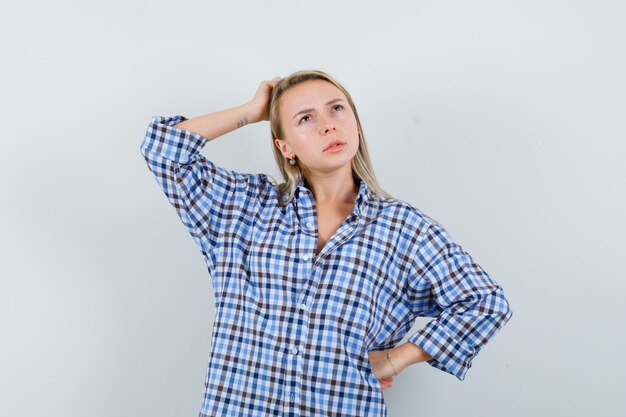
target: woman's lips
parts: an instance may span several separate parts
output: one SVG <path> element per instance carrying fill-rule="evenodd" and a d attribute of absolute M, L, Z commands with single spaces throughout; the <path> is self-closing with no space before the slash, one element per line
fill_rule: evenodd
<path fill-rule="evenodd" d="M 325 148 L 324 151 L 326 151 L 334 147 L 334 145 L 345 145 L 345 143 L 341 141 L 337 140 L 333 140 L 330 145 Z"/>
<path fill-rule="evenodd" d="M 335 146 L 331 145 L 330 147 L 325 150 L 325 152 L 337 152 L 341 150 L 346 146 L 344 145 L 346 144 L 342 143 Z"/>

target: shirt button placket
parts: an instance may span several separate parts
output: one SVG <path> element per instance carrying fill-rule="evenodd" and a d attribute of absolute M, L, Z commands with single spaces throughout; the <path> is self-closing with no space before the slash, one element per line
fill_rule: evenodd
<path fill-rule="evenodd" d="M 289 405 L 288 407 L 289 411 L 288 415 L 293 416 L 299 416 L 299 411 L 296 402 L 296 398 L 297 390 L 300 390 L 301 383 L 298 379 L 300 373 L 301 365 L 298 359 L 299 350 L 298 346 L 294 344 L 290 347 L 289 352 L 291 358 L 288 372 L 291 377 L 295 378 L 289 385 L 288 397 Z"/>
<path fill-rule="evenodd" d="M 304 336 L 306 331 L 306 327 L 305 323 L 307 323 L 306 310 L 306 302 L 302 301 L 298 306 L 300 311 L 303 315 L 302 320 L 297 321 L 304 327 L 301 333 L 304 340 Z M 295 346 L 292 350 L 292 355 L 299 355 L 299 349 Z M 290 399 L 291 404 L 295 404 L 295 393 L 292 393 Z M 301 357 L 298 368 L 299 372 L 301 370 L 303 357 Z"/>
<path fill-rule="evenodd" d="M 302 365 L 302 356 L 300 353 L 301 346 L 297 345 L 298 341 L 296 340 L 292 346 L 290 346 L 289 353 L 291 356 L 290 364 L 292 368 L 290 374 L 296 378 L 289 387 L 288 395 L 289 407 L 290 411 L 289 415 L 299 415 L 299 410 L 296 403 L 297 391 L 301 386 L 301 381 L 296 380 L 301 373 Z M 294 322 L 299 327 L 295 329 L 295 335 L 303 341 L 306 337 L 306 315 L 302 320 L 299 316 Z M 302 300 L 296 305 L 300 312 L 306 313 L 306 301 Z M 300 258 L 304 261 L 308 261 L 312 258 L 309 254 L 305 254 Z M 307 228 L 311 228 L 314 224 L 308 220 L 306 223 Z M 306 270 L 310 270 L 307 266 Z"/>

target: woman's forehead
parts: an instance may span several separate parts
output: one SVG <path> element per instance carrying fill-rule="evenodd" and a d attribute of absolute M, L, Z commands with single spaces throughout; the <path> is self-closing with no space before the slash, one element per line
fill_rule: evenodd
<path fill-rule="evenodd" d="M 295 86 L 284 92 L 281 102 L 281 108 L 290 109 L 301 110 L 305 108 L 321 105 L 331 100 L 338 98 L 345 100 L 345 95 L 336 86 L 329 82 L 324 80 L 309 80 Z"/>

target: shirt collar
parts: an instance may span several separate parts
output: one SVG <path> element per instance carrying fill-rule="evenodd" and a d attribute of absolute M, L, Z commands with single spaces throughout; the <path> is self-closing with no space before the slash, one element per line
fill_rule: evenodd
<path fill-rule="evenodd" d="M 298 205 L 311 206 L 314 199 L 313 194 L 305 177 L 303 177 L 296 186 L 294 190 L 294 198 Z M 360 216 L 365 209 L 368 202 L 374 198 L 374 194 L 370 189 L 365 181 L 357 177 L 354 177 L 359 184 L 359 188 L 355 203 L 357 210 L 357 214 Z"/>

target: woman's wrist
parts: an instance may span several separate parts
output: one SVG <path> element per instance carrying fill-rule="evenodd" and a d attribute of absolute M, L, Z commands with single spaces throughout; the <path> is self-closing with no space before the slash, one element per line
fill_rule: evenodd
<path fill-rule="evenodd" d="M 391 350 L 390 355 L 391 360 L 399 373 L 410 365 L 432 359 L 432 356 L 425 352 L 422 348 L 411 342 L 405 342 L 405 343 L 396 347 Z"/>
<path fill-rule="evenodd" d="M 244 111 L 246 115 L 247 121 L 250 123 L 257 123 L 263 120 L 261 110 L 257 108 L 254 102 L 248 101 L 240 106 Z"/>

